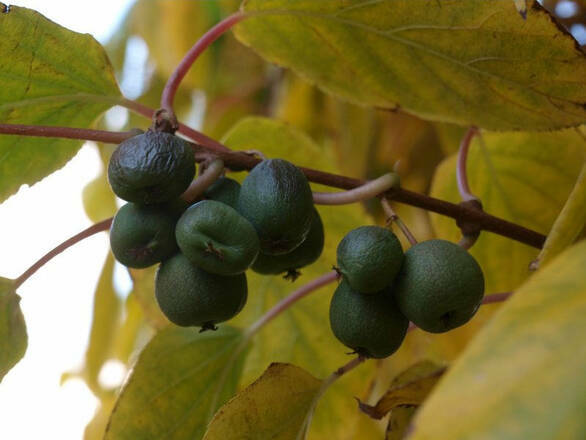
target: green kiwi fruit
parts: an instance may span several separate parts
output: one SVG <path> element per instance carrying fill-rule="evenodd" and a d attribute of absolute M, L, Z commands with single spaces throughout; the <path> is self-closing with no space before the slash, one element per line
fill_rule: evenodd
<path fill-rule="evenodd" d="M 209 187 L 207 189 L 204 194 L 207 199 L 215 200 L 226 204 L 235 209 L 236 209 L 240 190 L 240 184 L 235 180 L 225 177 L 220 177 Z"/>

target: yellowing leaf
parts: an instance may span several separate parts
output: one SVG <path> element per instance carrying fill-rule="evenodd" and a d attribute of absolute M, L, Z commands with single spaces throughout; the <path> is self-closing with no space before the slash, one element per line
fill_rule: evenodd
<path fill-rule="evenodd" d="M 391 109 L 399 107 L 422 118 L 468 125 L 472 124 L 491 129 L 510 129 L 541 130 L 579 125 L 586 120 L 586 59 L 573 38 L 557 26 L 551 16 L 533 0 L 525 21 L 517 12 L 512 0 L 429 1 L 425 0 L 345 0 L 325 1 L 303 0 L 245 0 L 242 7 L 249 17 L 234 28 L 237 37 L 270 61 L 291 68 L 329 92 L 359 104 Z"/>
<path fill-rule="evenodd" d="M 360 402 L 360 407 L 363 412 L 374 418 L 379 419 L 383 417 L 390 411 L 394 410 L 396 407 L 406 405 L 420 405 L 424 400 L 440 378 L 445 372 L 445 367 L 440 367 L 431 362 L 421 362 L 412 366 L 394 379 L 389 389 L 379 400 L 375 406 L 368 405 Z"/>
<path fill-rule="evenodd" d="M 326 377 L 349 360 L 347 353 L 348 349 L 335 339 L 329 325 L 329 303 L 336 285 L 332 284 L 304 298 L 272 321 L 256 335 L 245 367 L 242 384 L 247 384 L 258 378 L 272 362 L 295 363 L 317 377 Z M 262 276 L 252 272 L 248 273 L 249 293 L 247 306 L 233 321 L 240 326 L 248 326 L 296 288 L 331 270 L 336 261 L 336 248 L 343 236 L 353 228 L 373 222 L 364 213 L 360 204 L 344 206 L 318 206 L 325 227 L 325 244 L 323 253 L 319 260 L 311 266 L 301 269 L 302 275 L 294 284 L 278 276 Z M 287 159 L 298 165 L 336 172 L 335 162 L 328 150 L 317 145 L 307 136 L 284 123 L 264 118 L 246 118 L 234 127 L 225 137 L 226 144 L 233 149 L 259 149 L 270 157 Z M 351 438 L 354 433 L 362 438 L 376 438 L 380 433 L 374 421 L 362 424 L 360 434 L 354 431 L 360 418 L 365 418 L 357 409 L 353 396 L 364 398 L 367 391 L 365 385 L 374 373 L 374 363 L 367 363 L 359 369 L 343 377 L 328 390 L 318 406 L 311 425 L 310 438 Z"/>
<path fill-rule="evenodd" d="M 75 33 L 55 24 L 36 12 L 28 9 L 12 6 L 9 13 L 0 14 L 0 82 L 0 120 L 4 123 L 32 124 L 77 127 L 89 127 L 100 114 L 120 100 L 120 93 L 109 62 L 102 47 L 89 35 Z M 0 202 L 17 191 L 22 184 L 32 184 L 64 165 L 79 149 L 81 142 L 69 140 L 0 135 Z"/>
<path fill-rule="evenodd" d="M 537 259 L 536 263 L 540 266 L 545 264 L 574 242 L 586 224 L 586 161 L 585 161 L 579 176 L 573 189 L 565 205 L 557 218 Z"/>
<path fill-rule="evenodd" d="M 415 406 L 401 406 L 394 409 L 391 413 L 387 427 L 385 440 L 403 440 L 408 430 L 409 424 L 417 409 Z"/>
<path fill-rule="evenodd" d="M 486 212 L 535 230 L 546 235 L 569 195 L 580 171 L 584 156 L 584 139 L 572 129 L 553 133 L 482 133 L 487 148 L 477 139 L 472 143 L 467 167 L 471 191 L 481 199 Z M 509 291 L 519 286 L 529 275 L 529 264 L 536 258 L 538 250 L 489 232 L 483 232 L 470 252 L 478 261 L 484 271 L 487 293 Z M 456 156 L 448 159 L 437 168 L 431 191 L 432 196 L 458 203 L 460 201 L 456 181 Z M 461 235 L 453 220 L 432 214 L 432 222 L 439 238 L 457 241 Z"/>
<path fill-rule="evenodd" d="M 247 350 L 239 350 L 242 339 L 241 331 L 222 325 L 218 331 L 198 333 L 198 329 L 170 327 L 157 334 L 142 351 L 129 379 L 123 388 L 110 418 L 104 440 L 138 440 L 170 438 L 191 440 L 201 438 L 208 424 L 218 407 L 235 393 Z"/>
<path fill-rule="evenodd" d="M 14 291 L 14 281 L 0 277 L 0 382 L 12 367 L 23 357 L 26 350 L 28 339 L 23 315 L 19 304 L 21 299 Z"/>
<path fill-rule="evenodd" d="M 580 439 L 586 436 L 586 419 L 583 412 L 586 407 L 586 377 L 584 373 L 586 354 L 582 336 L 586 334 L 586 280 L 583 269 L 586 265 L 586 240 L 565 252 L 537 273 L 506 302 L 490 322 L 473 341 L 440 382 L 415 418 L 413 433 L 409 440 L 446 438 L 451 440 L 468 439 L 503 439 L 518 440 Z"/>
<path fill-rule="evenodd" d="M 260 378 L 240 392 L 220 409 L 213 418 L 203 440 L 254 439 L 296 440 L 303 427 L 305 419 L 314 399 L 319 391 L 322 381 L 315 378 L 304 370 L 293 365 L 275 363 L 270 365 Z"/>

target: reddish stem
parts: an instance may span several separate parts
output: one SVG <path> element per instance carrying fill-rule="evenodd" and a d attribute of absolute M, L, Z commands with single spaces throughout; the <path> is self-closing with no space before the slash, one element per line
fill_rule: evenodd
<path fill-rule="evenodd" d="M 487 296 L 483 298 L 482 304 L 491 304 L 501 302 L 506 300 L 514 293 L 512 292 L 503 292 L 505 293 L 500 293 L 492 294 Z"/>
<path fill-rule="evenodd" d="M 108 230 L 110 228 L 113 218 L 109 218 L 93 225 L 68 239 L 50 251 L 42 257 L 16 279 L 14 287 L 15 289 L 19 287 L 44 265 L 53 258 L 77 243 L 87 238 L 100 232 Z"/>
<path fill-rule="evenodd" d="M 64 127 L 13 124 L 0 124 L 0 134 L 39 137 L 60 138 L 73 139 L 102 142 L 107 143 L 118 144 L 131 137 L 137 134 L 134 132 L 114 132 L 98 130 Z"/>
<path fill-rule="evenodd" d="M 242 20 L 246 17 L 243 13 L 239 11 L 229 16 L 207 31 L 192 47 L 186 54 L 168 80 L 162 93 L 161 102 L 161 107 L 174 117 L 173 107 L 173 103 L 176 92 L 181 82 L 193 64 L 201 54 L 206 49 L 217 39 L 233 26 Z"/>
<path fill-rule="evenodd" d="M 468 181 L 467 172 L 467 162 L 468 154 L 472 139 L 478 134 L 478 129 L 473 126 L 468 129 L 461 142 L 458 154 L 457 171 L 457 183 L 460 194 L 463 201 L 478 200 L 478 198 L 471 193 Z"/>

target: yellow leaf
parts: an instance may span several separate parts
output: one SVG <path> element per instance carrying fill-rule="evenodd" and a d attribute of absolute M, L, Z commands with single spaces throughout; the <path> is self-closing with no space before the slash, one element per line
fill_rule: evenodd
<path fill-rule="evenodd" d="M 204 437 L 204 440 L 266 439 L 283 440 L 295 440 L 302 431 L 305 419 L 315 397 L 320 389 L 322 382 L 295 365 L 272 363 L 259 379 L 241 391 L 221 408 L 213 418 Z"/>
<path fill-rule="evenodd" d="M 387 427 L 385 440 L 400 440 L 404 439 L 408 429 L 409 424 L 417 409 L 415 406 L 401 406 L 394 409 L 391 413 Z"/>
<path fill-rule="evenodd" d="M 27 347 L 28 339 L 23 315 L 20 306 L 20 297 L 14 292 L 14 280 L 12 280 L 0 277 L 0 383 L 3 378 L 18 361 L 23 357 Z"/>
<path fill-rule="evenodd" d="M 497 129 L 545 130 L 579 125 L 586 120 L 586 58 L 571 35 L 556 25 L 549 13 L 533 0 L 524 21 L 511 0 L 469 0 L 465 1 L 393 0 L 366 1 L 352 0 L 321 1 L 307 0 L 245 0 L 242 9 L 250 16 L 236 26 L 235 33 L 242 42 L 252 47 L 269 61 L 291 68 L 301 76 L 307 78 L 328 92 L 355 103 L 387 109 L 400 108 L 426 119 Z"/>
<path fill-rule="evenodd" d="M 409 440 L 436 439 L 503 439 L 516 440 L 583 439 L 586 435 L 586 419 L 583 412 L 586 407 L 586 378 L 584 371 L 586 352 L 582 336 L 586 334 L 586 280 L 584 269 L 586 265 L 586 240 L 566 251 L 536 274 L 507 301 L 490 322 L 473 341 L 440 382 L 415 418 L 414 431 Z"/>

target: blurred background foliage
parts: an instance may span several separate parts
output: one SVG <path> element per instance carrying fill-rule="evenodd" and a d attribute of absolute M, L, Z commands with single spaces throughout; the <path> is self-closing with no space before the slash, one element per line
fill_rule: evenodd
<path fill-rule="evenodd" d="M 331 163 L 307 164 L 330 169 L 352 177 L 373 178 L 392 170 L 399 172 L 403 188 L 428 194 L 432 191 L 440 197 L 456 202 L 458 198 L 453 182 L 454 156 L 465 129 L 454 125 L 428 122 L 404 113 L 360 107 L 328 95 L 289 71 L 267 63 L 228 33 L 211 46 L 190 71 L 177 94 L 176 107 L 179 119 L 219 140 L 243 117 L 253 115 L 277 119 L 308 135 Z M 239 7 L 239 0 L 200 1 L 184 0 L 150 0 L 136 2 L 106 48 L 125 96 L 157 109 L 165 80 L 189 48 L 209 28 Z M 139 351 L 156 331 L 168 325 L 153 299 L 153 269 L 130 272 L 133 288 L 125 301 L 115 294 L 113 284 L 114 262 L 109 255 L 96 290 L 92 329 L 83 369 L 71 374 L 82 377 L 102 403 L 85 434 L 86 440 L 101 439 L 118 390 L 101 385 L 97 377 L 107 360 L 117 359 L 129 367 Z M 412 332 L 396 356 L 373 363 L 373 368 L 359 376 L 362 393 L 353 380 L 353 390 L 371 404 L 385 391 L 395 375 L 417 361 L 429 359 L 442 364 L 452 361 L 498 306 L 484 307 L 471 323 L 446 335 L 434 335 Z M 438 235 L 450 239 L 458 238 L 452 220 L 431 218 L 426 211 L 398 204 L 396 210 L 420 242 Z M 94 222 L 115 214 L 116 202 L 103 173 L 83 190 L 85 211 Z M 543 5 L 555 14 L 560 23 L 576 35 L 586 32 L 586 1 L 544 0 Z M 515 272 L 515 279 L 504 279 L 508 270 L 492 260 L 502 250 L 489 234 L 484 233 L 487 244 L 476 247 L 481 260 L 490 265 L 490 272 L 499 274 L 499 280 L 489 280 L 489 286 L 499 289 L 514 289 L 528 274 L 524 267 Z M 108 113 L 99 125 L 109 129 L 147 128 L 151 122 L 120 108 Z M 377 203 L 367 203 L 362 212 L 347 218 L 380 223 L 385 221 Z M 474 161 L 473 190 L 487 184 L 483 176 L 495 177 L 495 169 L 486 169 L 482 157 Z M 549 198 L 555 213 L 559 211 L 571 187 L 571 177 L 578 172 L 572 169 L 559 191 Z M 487 211 L 509 218 L 511 213 L 499 208 L 503 202 L 483 199 Z M 364 417 L 357 417 L 353 425 L 362 432 L 379 429 Z M 546 234 L 554 218 L 554 214 L 533 224 L 527 224 Z M 105 170 L 113 146 L 98 145 Z M 293 288 L 280 281 L 274 281 L 278 299 Z M 492 145 L 489 135 L 485 152 L 497 148 L 502 154 L 502 138 Z M 520 245 L 524 258 L 519 264 L 524 265 L 533 253 Z M 341 236 L 354 225 L 346 224 L 334 233 Z M 521 223 L 529 214 L 519 206 Z M 325 261 L 319 267 L 326 270 L 334 261 Z M 355 408 L 348 394 L 347 412 Z M 257 376 L 266 364 L 252 369 Z M 525 197 L 518 193 L 505 195 L 509 197 Z M 344 434 L 352 439 L 354 430 Z M 255 378 L 247 373 L 247 382 Z M 316 372 L 323 375 L 322 367 Z"/>

